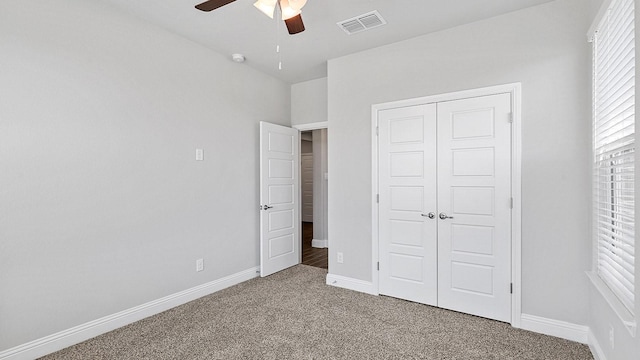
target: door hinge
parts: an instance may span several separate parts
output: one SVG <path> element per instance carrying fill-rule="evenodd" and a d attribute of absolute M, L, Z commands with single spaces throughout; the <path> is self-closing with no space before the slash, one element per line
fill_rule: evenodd
<path fill-rule="evenodd" d="M 376 203 L 379 203 L 379 196 L 380 198 L 379 194 L 376 194 Z"/>
<path fill-rule="evenodd" d="M 513 112 L 510 112 L 509 115 L 509 123 L 513 123 Z"/>
<path fill-rule="evenodd" d="M 377 262 L 377 269 L 379 272 L 380 268 L 380 264 L 381 263 Z"/>
<path fill-rule="evenodd" d="M 513 209 L 514 205 L 514 201 L 512 196 L 510 199 L 510 208 Z"/>
<path fill-rule="evenodd" d="M 376 136 L 380 135 L 379 134 L 379 128 L 380 127 L 376 126 Z"/>
<path fill-rule="evenodd" d="M 510 283 L 510 293 L 513 294 L 513 283 Z"/>

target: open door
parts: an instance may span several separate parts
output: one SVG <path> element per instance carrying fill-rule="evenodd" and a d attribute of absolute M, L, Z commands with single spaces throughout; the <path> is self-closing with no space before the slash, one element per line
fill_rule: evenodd
<path fill-rule="evenodd" d="M 300 263 L 300 205 L 299 198 L 300 194 L 299 167 L 300 162 L 299 147 L 299 130 L 260 121 L 260 254 L 260 275 L 264 277 Z"/>

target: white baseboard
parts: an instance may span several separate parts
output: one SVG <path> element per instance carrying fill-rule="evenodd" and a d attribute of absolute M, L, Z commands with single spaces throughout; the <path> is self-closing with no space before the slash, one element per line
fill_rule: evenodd
<path fill-rule="evenodd" d="M 606 360 L 606 357 L 600 345 L 595 336 L 591 330 L 589 330 L 588 333 L 588 345 L 590 349 L 595 360 Z"/>
<path fill-rule="evenodd" d="M 520 328 L 531 331 L 560 338 L 585 344 L 588 344 L 588 335 L 589 329 L 587 326 L 579 325 L 562 321 L 525 314 L 521 314 L 521 319 Z"/>
<path fill-rule="evenodd" d="M 105 333 L 188 302 L 213 293 L 256 277 L 260 268 L 255 267 L 174 294 L 95 320 L 86 323 L 0 352 L 0 360 L 13 360 L 32 359 L 46 355 Z"/>
<path fill-rule="evenodd" d="M 326 283 L 328 285 L 334 286 L 356 291 L 365 293 L 373 295 L 378 295 L 378 293 L 376 292 L 372 282 L 369 282 L 360 280 L 337 275 L 331 274 L 327 274 Z"/>
<path fill-rule="evenodd" d="M 312 247 L 317 248 L 328 248 L 328 240 L 312 239 Z"/>

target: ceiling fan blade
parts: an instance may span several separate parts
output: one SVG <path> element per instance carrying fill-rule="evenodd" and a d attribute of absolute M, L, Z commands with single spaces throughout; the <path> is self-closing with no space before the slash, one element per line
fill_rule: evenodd
<path fill-rule="evenodd" d="M 194 7 L 199 10 L 208 12 L 233 2 L 237 0 L 210 0 L 199 4 Z"/>
<path fill-rule="evenodd" d="M 285 21 L 289 34 L 293 35 L 304 31 L 305 27 L 300 14 L 298 15 L 286 20 Z"/>

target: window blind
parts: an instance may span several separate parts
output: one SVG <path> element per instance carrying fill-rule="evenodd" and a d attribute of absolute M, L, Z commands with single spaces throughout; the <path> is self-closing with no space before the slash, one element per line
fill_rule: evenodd
<path fill-rule="evenodd" d="M 634 236 L 634 222 L 635 206 L 634 202 L 635 154 L 635 54 L 634 21 L 634 0 L 613 0 L 595 32 L 593 39 L 593 57 L 594 67 L 593 102 L 594 110 L 593 133 L 594 159 L 594 233 L 597 252 L 597 273 L 633 315 L 634 305 L 634 265 L 635 261 Z"/>

